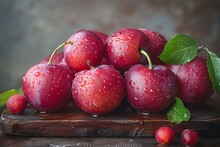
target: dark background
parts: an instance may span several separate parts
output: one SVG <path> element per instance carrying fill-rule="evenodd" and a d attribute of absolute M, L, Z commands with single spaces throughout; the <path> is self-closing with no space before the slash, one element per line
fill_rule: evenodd
<path fill-rule="evenodd" d="M 191 0 L 133 0 L 77 0 L 53 0 L 49 1 L 43 0 L 0 0 L 0 85 L 0 92 L 10 89 L 19 87 L 22 77 L 30 67 L 37 63 L 44 57 L 51 53 L 56 46 L 68 39 L 71 34 L 80 29 L 91 29 L 101 31 L 110 35 L 113 32 L 124 27 L 143 27 L 158 31 L 168 39 L 177 33 L 184 33 L 192 35 L 198 41 L 203 40 L 208 48 L 220 55 L 220 0 L 199 0 L 195 1 Z"/>

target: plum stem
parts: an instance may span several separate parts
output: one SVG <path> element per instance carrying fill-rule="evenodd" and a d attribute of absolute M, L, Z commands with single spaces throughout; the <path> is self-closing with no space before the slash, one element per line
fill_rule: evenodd
<path fill-rule="evenodd" d="M 89 69 L 94 69 L 94 67 L 91 62 L 90 60 L 85 61 L 87 62 L 87 65 L 91 68 Z"/>
<path fill-rule="evenodd" d="M 149 56 L 146 51 L 142 49 L 140 52 L 140 53 L 146 57 L 148 61 L 149 67 L 148 67 L 151 71 L 153 68 L 152 62 Z"/>
<path fill-rule="evenodd" d="M 205 45 L 203 41 L 204 40 L 201 40 L 198 47 L 198 50 L 204 50 L 205 49 Z"/>
<path fill-rule="evenodd" d="M 53 52 L 50 57 L 50 58 L 48 62 L 48 64 L 52 64 L 53 58 L 56 53 L 61 47 L 66 45 L 67 44 L 71 44 L 72 46 L 73 42 L 74 41 L 69 41 L 65 42 L 59 45 Z"/>
<path fill-rule="evenodd" d="M 209 49 L 206 47 L 202 48 L 207 51 L 209 53 L 210 53 Z"/>

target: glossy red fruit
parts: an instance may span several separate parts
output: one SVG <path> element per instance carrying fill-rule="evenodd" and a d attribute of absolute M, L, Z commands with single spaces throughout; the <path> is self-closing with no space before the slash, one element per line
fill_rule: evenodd
<path fill-rule="evenodd" d="M 168 65 L 168 66 L 171 70 L 175 74 L 178 87 L 178 89 L 177 96 L 185 103 L 194 104 L 203 102 L 210 98 L 213 93 L 212 83 L 209 76 L 207 67 L 206 58 L 202 57 L 196 57 L 195 59 L 188 63 L 180 65 Z"/>
<path fill-rule="evenodd" d="M 87 60 L 90 60 L 91 62 L 94 66 L 99 65 L 101 61 L 104 56 L 104 46 L 102 41 L 94 32 L 87 30 L 80 30 L 71 36 L 67 41 L 67 42 L 71 41 L 74 43 L 72 44 L 66 44 L 64 47 L 64 58 L 68 66 L 75 71 L 79 71 L 87 69 L 89 69 L 89 67 L 87 64 Z"/>
<path fill-rule="evenodd" d="M 149 49 L 150 45 L 149 40 L 144 34 L 142 31 L 132 28 L 125 28 L 116 32 L 109 36 L 108 40 L 107 38 L 106 49 L 106 58 L 108 63 L 111 64 L 120 71 L 123 72 L 129 69 L 131 66 L 140 62 L 142 56 L 140 52 L 141 48 L 142 49 L 146 51 Z"/>
<path fill-rule="evenodd" d="M 148 51 L 149 56 L 151 57 L 152 63 L 156 65 L 161 65 L 165 63 L 159 59 L 159 56 L 162 52 L 167 42 L 167 41 L 163 35 L 162 35 L 158 32 L 148 29 L 144 28 L 140 28 L 139 30 L 140 30 L 149 38 L 150 42 L 151 45 L 149 50 Z"/>
<path fill-rule="evenodd" d="M 102 32 L 98 31 L 93 31 L 95 34 L 99 36 L 99 37 L 102 41 L 105 46 L 106 41 L 108 37 L 108 35 Z"/>
<path fill-rule="evenodd" d="M 126 95 L 128 101 L 131 105 L 133 107 L 142 112 L 151 113 L 155 113 L 160 112 L 166 109 L 171 105 L 174 100 L 177 90 L 174 74 L 165 66 L 162 65 L 154 66 L 153 69 L 150 69 L 144 65 L 138 64 L 133 66 L 129 69 L 125 75 Z"/>
<path fill-rule="evenodd" d="M 197 144 L 198 140 L 198 134 L 195 130 L 191 129 L 187 129 L 183 131 L 181 135 L 181 140 L 184 145 L 193 146 Z"/>
<path fill-rule="evenodd" d="M 7 100 L 6 105 L 7 109 L 13 114 L 22 114 L 25 110 L 27 106 L 27 103 L 28 101 L 26 97 L 20 94 L 16 94 L 14 95 L 13 95 Z"/>
<path fill-rule="evenodd" d="M 46 64 L 37 64 L 29 69 L 23 78 L 22 84 L 22 88 L 25 96 L 27 97 L 28 101 L 33 108 L 38 111 L 43 112 L 50 112 L 58 110 L 64 108 L 71 97 L 71 89 L 72 81 L 74 77 L 74 73 L 70 70 L 68 66 L 64 65 Z"/>
<path fill-rule="evenodd" d="M 109 65 L 100 65 L 100 66 L 93 68 L 90 70 L 85 70 L 78 73 L 76 75 L 75 79 L 73 80 L 72 89 L 73 98 L 78 107 L 85 112 L 90 114 L 93 115 L 100 115 L 105 114 L 110 112 L 120 105 L 124 95 L 124 81 L 122 76 L 113 66 Z"/>
<path fill-rule="evenodd" d="M 105 46 L 106 42 L 106 41 L 108 37 L 108 35 L 98 31 L 93 31 L 95 34 L 99 36 Z M 108 63 L 105 57 L 103 57 L 102 61 L 101 59 L 100 65 L 103 64 L 108 64 Z"/>
<path fill-rule="evenodd" d="M 172 140 L 173 141 L 175 133 L 174 133 L 173 129 L 169 128 L 170 127 L 163 126 L 156 130 L 155 137 L 158 143 L 163 144 L 171 144 Z"/>
<path fill-rule="evenodd" d="M 64 59 L 64 55 L 62 50 L 61 52 L 57 52 L 53 57 L 53 64 L 61 64 L 66 65 L 66 63 Z M 45 63 L 46 65 L 49 61 L 51 55 L 50 55 L 46 57 L 39 62 L 39 63 L 44 64 Z"/>

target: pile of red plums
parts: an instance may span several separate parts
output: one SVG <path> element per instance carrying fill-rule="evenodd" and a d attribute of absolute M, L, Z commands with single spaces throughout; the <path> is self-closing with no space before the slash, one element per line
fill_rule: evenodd
<path fill-rule="evenodd" d="M 89 30 L 80 30 L 75 33 L 65 42 L 56 48 L 53 53 L 29 69 L 24 76 L 22 82 L 22 88 L 24 95 L 27 99 L 29 104 L 37 111 L 42 112 L 53 112 L 63 109 L 72 98 L 76 105 L 85 112 L 92 115 L 102 115 L 111 112 L 121 105 L 124 100 L 135 109 L 144 113 L 158 113 L 167 110 L 174 101 L 176 96 L 180 98 L 185 104 L 195 104 L 204 102 L 212 95 L 213 91 L 212 84 L 209 76 L 205 57 L 197 57 L 188 63 L 179 65 L 173 65 L 167 64 L 160 60 L 159 56 L 162 52 L 168 40 L 158 32 L 143 28 L 124 28 L 115 32 L 109 36 L 101 32 Z M 65 47 L 61 52 L 56 51 L 63 46 Z"/>

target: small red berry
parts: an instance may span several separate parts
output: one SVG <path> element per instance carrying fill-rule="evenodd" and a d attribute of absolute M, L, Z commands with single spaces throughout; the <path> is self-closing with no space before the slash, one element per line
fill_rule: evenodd
<path fill-rule="evenodd" d="M 174 137 L 174 133 L 175 134 L 173 130 L 173 129 L 163 126 L 165 127 L 161 127 L 158 129 L 157 130 L 155 134 L 155 137 L 158 143 L 163 144 L 169 144 L 173 141 Z"/>
<path fill-rule="evenodd" d="M 26 97 L 20 94 L 16 94 L 14 95 L 13 95 L 7 100 L 6 105 L 7 109 L 13 114 L 22 114 L 26 108 L 27 107 L 27 103 L 28 101 Z"/>
<path fill-rule="evenodd" d="M 191 146 L 195 145 L 198 141 L 198 134 L 195 130 L 191 129 L 186 129 L 182 132 L 181 136 L 181 140 L 184 145 L 188 145 Z"/>

